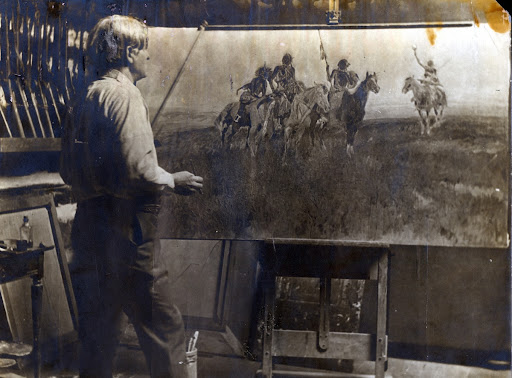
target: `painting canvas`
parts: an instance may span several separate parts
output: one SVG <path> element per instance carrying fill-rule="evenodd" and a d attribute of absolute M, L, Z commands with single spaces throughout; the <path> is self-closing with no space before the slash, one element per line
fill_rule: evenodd
<path fill-rule="evenodd" d="M 497 33 L 486 24 L 444 28 L 409 27 L 403 28 L 260 30 L 237 30 L 150 28 L 149 45 L 153 72 L 138 85 L 148 101 L 161 165 L 166 169 L 191 171 L 206 178 L 202 195 L 176 199 L 173 195 L 165 199 L 161 222 L 161 236 L 170 238 L 233 239 L 257 240 L 279 238 L 372 241 L 390 243 L 453 246 L 507 246 L 507 219 L 509 151 L 509 121 L 510 35 Z M 298 87 L 285 112 L 281 92 L 272 90 L 267 75 L 267 89 L 237 111 L 252 80 L 264 72 L 270 76 L 289 53 Z M 336 90 L 331 74 L 346 63 L 356 82 L 351 89 Z M 429 82 L 428 67 L 435 69 L 437 82 Z"/>

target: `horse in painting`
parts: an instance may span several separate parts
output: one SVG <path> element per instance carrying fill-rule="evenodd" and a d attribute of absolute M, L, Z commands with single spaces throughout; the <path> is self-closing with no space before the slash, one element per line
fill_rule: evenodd
<path fill-rule="evenodd" d="M 247 117 L 238 123 L 234 121 L 239 109 L 240 103 L 234 102 L 227 105 L 219 114 L 214 122 L 215 127 L 219 130 L 221 138 L 222 145 L 229 144 L 235 133 L 242 127 L 248 127 L 246 138 L 246 147 L 250 150 L 252 155 L 255 156 L 259 145 L 264 137 L 274 134 L 273 126 L 276 121 L 271 117 L 275 104 L 275 100 L 271 95 L 267 95 L 246 105 L 246 111 Z"/>
<path fill-rule="evenodd" d="M 437 85 L 422 84 L 412 76 L 406 78 L 402 92 L 405 94 L 412 90 L 413 96 L 411 100 L 413 102 L 420 117 L 421 133 L 422 136 L 425 132 L 430 135 L 432 127 L 439 126 L 440 122 L 442 118 L 444 109 L 447 105 L 447 100 L 445 92 Z M 434 111 L 435 116 L 433 126 L 431 123 L 430 111 Z"/>
<path fill-rule="evenodd" d="M 366 113 L 365 109 L 370 91 L 376 94 L 381 90 L 377 81 L 377 77 L 376 73 L 369 74 L 367 71 L 365 79 L 355 88 L 354 92 L 347 90 L 343 93 L 340 106 L 336 109 L 333 109 L 334 115 L 334 119 L 341 124 L 341 127 L 346 127 L 346 151 L 348 156 L 352 157 L 354 153 L 353 145 L 354 143 L 356 134 L 363 120 Z"/>
<path fill-rule="evenodd" d="M 322 129 L 327 120 L 325 116 L 330 111 L 330 107 L 328 99 L 329 87 L 329 83 L 317 84 L 315 86 L 305 89 L 305 91 L 295 96 L 291 106 L 290 116 L 284 122 L 284 132 L 285 146 L 283 158 L 287 154 L 288 150 L 294 145 L 296 146 L 302 139 L 304 135 L 308 130 L 312 146 L 315 142 L 315 135 L 318 129 Z"/>

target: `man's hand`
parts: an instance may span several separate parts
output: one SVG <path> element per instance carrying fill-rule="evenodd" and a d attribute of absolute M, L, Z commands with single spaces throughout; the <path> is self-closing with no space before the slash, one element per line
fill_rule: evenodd
<path fill-rule="evenodd" d="M 193 194 L 197 192 L 201 193 L 201 190 L 203 186 L 203 178 L 195 175 L 187 171 L 180 171 L 182 172 L 173 173 L 174 183 L 175 184 L 174 191 L 176 194 L 185 195 L 189 195 Z"/>

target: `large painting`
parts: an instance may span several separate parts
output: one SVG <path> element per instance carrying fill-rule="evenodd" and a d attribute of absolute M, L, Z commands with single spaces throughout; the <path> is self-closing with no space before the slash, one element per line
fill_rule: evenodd
<path fill-rule="evenodd" d="M 161 165 L 172 171 L 188 170 L 206 178 L 202 196 L 181 197 L 170 196 L 165 199 L 160 231 L 163 237 L 214 239 L 218 238 L 256 240 L 282 238 L 370 241 L 407 244 L 504 247 L 508 242 L 508 213 L 510 35 L 496 32 L 486 24 L 443 28 L 412 27 L 408 28 L 257 30 L 210 30 L 150 28 L 149 43 L 153 72 L 139 85 L 149 104 Z M 292 75 L 293 85 L 284 83 Z"/>

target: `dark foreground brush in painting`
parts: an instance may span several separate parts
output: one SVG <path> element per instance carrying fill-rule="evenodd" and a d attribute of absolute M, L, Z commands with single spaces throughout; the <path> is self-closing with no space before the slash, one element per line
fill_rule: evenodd
<path fill-rule="evenodd" d="M 194 170 L 207 178 L 203 196 L 178 201 L 168 198 L 163 212 L 161 236 L 187 238 L 263 239 L 276 237 L 371 240 L 402 243 L 457 246 L 504 246 L 507 241 L 507 122 L 507 118 L 450 116 L 444 119 L 441 127 L 435 128 L 429 138 L 420 134 L 417 118 L 368 120 L 362 122 L 354 147 L 355 155 L 349 159 L 345 152 L 347 135 L 342 128 L 330 128 L 324 131 L 324 145 L 311 143 L 308 138 L 302 138 L 296 147 L 297 153 L 283 157 L 284 137 L 279 134 L 262 142 L 256 156 L 252 156 L 245 147 L 247 128 L 242 128 L 233 135 L 230 150 L 222 146 L 216 129 L 212 127 L 179 132 L 170 132 L 160 138 L 163 145 L 159 150 L 161 165 L 171 164 L 178 169 L 194 163 Z"/>

